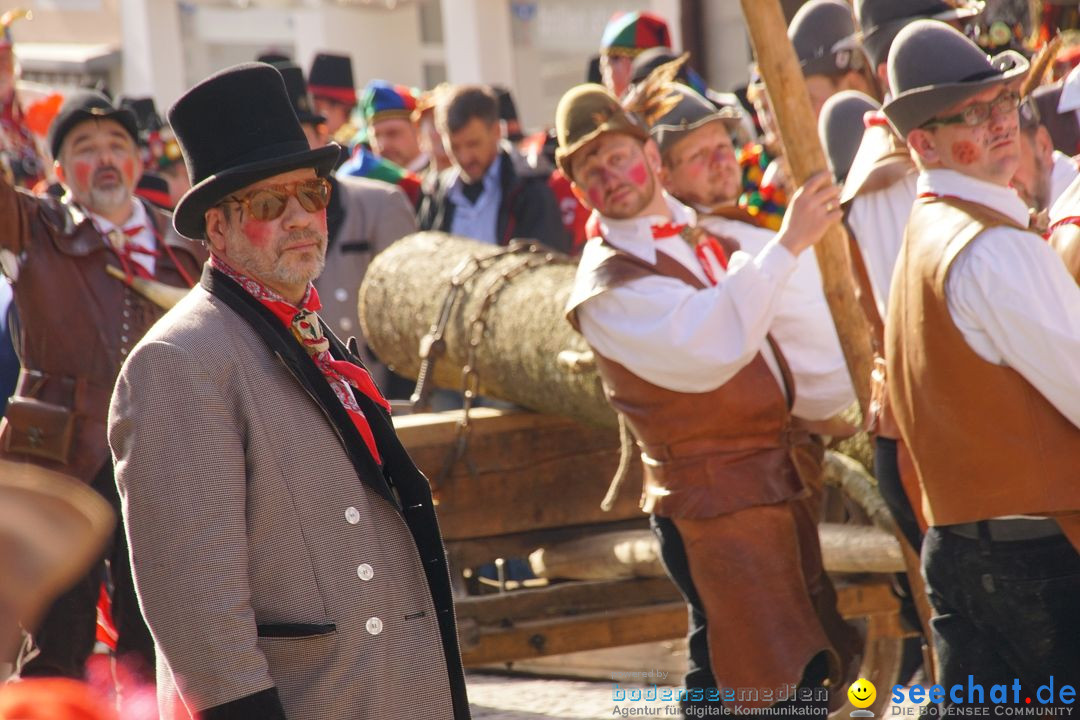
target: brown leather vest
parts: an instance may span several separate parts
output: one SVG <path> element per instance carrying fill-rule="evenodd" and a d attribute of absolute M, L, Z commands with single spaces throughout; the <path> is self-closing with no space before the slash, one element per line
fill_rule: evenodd
<path fill-rule="evenodd" d="M 792 429 L 788 403 L 761 353 L 719 388 L 705 393 L 683 393 L 662 388 L 642 379 L 618 363 L 595 352 L 598 369 L 610 403 L 626 419 L 641 448 L 645 472 L 642 509 L 667 517 L 706 518 L 754 506 L 778 503 L 798 496 L 805 489 L 791 455 L 808 441 L 808 434 Z M 576 310 L 585 300 L 637 278 L 658 274 L 679 279 L 696 288 L 704 287 L 699 279 L 670 256 L 658 251 L 655 266 L 605 244 L 608 254 L 591 273 L 591 285 L 574 294 L 566 312 L 571 323 L 577 328 Z M 784 372 L 792 400 L 795 389 L 778 346 L 772 347 Z"/>
<path fill-rule="evenodd" d="M 24 454 L 3 451 L 5 437 L 13 431 L 7 418 L 0 427 L 0 454 L 8 459 L 33 462 L 89 482 L 110 458 L 105 429 L 112 387 L 126 355 L 164 311 L 121 281 L 107 274 L 106 265 L 119 265 L 92 222 L 75 207 L 52 198 L 37 197 L 0 188 L 0 223 L 12 230 L 10 235 L 0 240 L 0 247 L 7 258 L 18 257 L 18 270 L 13 286 L 20 331 L 16 342 L 23 368 L 15 394 L 71 409 L 75 415 L 68 462 L 59 462 Z M 172 253 L 162 251 L 155 264 L 156 279 L 172 286 L 187 287 L 173 257 L 197 283 L 207 253 L 201 244 L 176 235 L 169 213 L 147 205 L 149 215 L 156 226 L 160 247 L 167 244 Z"/>
<path fill-rule="evenodd" d="M 1080 431 L 1014 369 L 986 362 L 972 350 L 950 316 L 944 289 L 952 263 L 984 230 L 998 226 L 1017 227 L 1012 221 L 983 206 L 951 198 L 928 198 L 917 200 L 908 225 L 894 278 L 886 334 L 890 397 L 902 435 L 910 449 L 922 490 L 924 510 L 930 525 L 948 525 L 1013 514 L 1053 514 L 1080 511 L 1080 483 L 1076 482 L 1080 459 Z"/>

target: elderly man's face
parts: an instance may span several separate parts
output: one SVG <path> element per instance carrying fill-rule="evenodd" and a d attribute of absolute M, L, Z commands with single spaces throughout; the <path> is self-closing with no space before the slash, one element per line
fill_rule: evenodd
<path fill-rule="evenodd" d="M 682 201 L 711 209 L 721 206 L 734 204 L 741 189 L 741 171 L 730 136 L 722 121 L 716 120 L 696 128 L 680 139 L 667 151 L 661 172 L 661 179 L 666 189 Z"/>
<path fill-rule="evenodd" d="M 207 212 L 207 237 L 213 251 L 235 269 L 259 281 L 292 302 L 299 302 L 308 286 L 324 269 L 327 244 L 327 222 L 325 209 L 310 213 L 301 206 L 295 194 L 289 195 L 284 212 L 279 217 L 269 220 L 256 219 L 242 200 L 260 189 L 273 187 L 295 193 L 296 183 L 317 178 L 314 169 L 306 168 L 280 174 L 254 184 L 232 194 L 221 204 Z"/>
<path fill-rule="evenodd" d="M 71 193 L 75 201 L 92 212 L 108 216 L 130 205 L 133 190 L 141 175 L 143 168 L 135 142 L 122 125 L 111 119 L 89 119 L 80 123 L 66 135 L 61 146 L 58 163 L 58 176 Z"/>

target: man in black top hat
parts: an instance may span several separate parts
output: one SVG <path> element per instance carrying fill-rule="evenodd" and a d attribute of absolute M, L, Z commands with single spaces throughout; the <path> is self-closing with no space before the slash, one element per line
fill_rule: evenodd
<path fill-rule="evenodd" d="M 348 143 L 357 130 L 350 121 L 350 115 L 357 101 L 357 96 L 353 75 L 351 60 L 350 56 L 330 53 L 320 53 L 315 56 L 308 77 L 308 83 L 314 103 L 313 107 L 314 111 L 326 118 L 326 133 L 337 142 Z"/>
<path fill-rule="evenodd" d="M 340 148 L 333 145 L 310 149 L 278 72 L 266 64 L 250 63 L 222 71 L 189 90 L 168 112 L 195 184 L 178 204 L 174 221 L 178 232 L 207 241 L 212 256 L 199 285 L 143 339 L 124 365 L 113 394 L 109 429 L 141 606 L 158 650 L 158 701 L 163 720 L 198 712 L 204 720 L 307 718 L 469 718 L 469 712 L 458 646 L 449 575 L 427 480 L 415 467 L 394 432 L 386 402 L 352 348 L 339 341 L 319 317 L 320 297 L 312 283 L 325 265 L 330 174 Z"/>
<path fill-rule="evenodd" d="M 63 196 L 33 195 L 0 181 L 0 265 L 13 286 L 21 329 L 15 341 L 24 367 L 0 428 L 0 455 L 14 461 L 32 463 L 76 477 L 119 506 L 106 439 L 108 397 L 122 361 L 142 335 L 165 311 L 143 292 L 155 282 L 186 289 L 195 282 L 206 253 L 202 247 L 173 233 L 170 215 L 134 197 L 133 190 L 141 172 L 135 119 L 130 111 L 116 108 L 100 92 L 82 91 L 69 95 L 50 127 L 48 140 L 64 190 Z M 119 634 L 117 653 L 130 654 L 148 671 L 153 665 L 153 645 L 138 610 L 128 568 L 128 554 L 121 531 L 106 557 L 88 575 L 57 601 L 34 637 L 41 653 L 23 666 L 22 675 L 62 675 L 80 678 L 95 642 L 96 607 L 108 560 L 113 616 Z"/>

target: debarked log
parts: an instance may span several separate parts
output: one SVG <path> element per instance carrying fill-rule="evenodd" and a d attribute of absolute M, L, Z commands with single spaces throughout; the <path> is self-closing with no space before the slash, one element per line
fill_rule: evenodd
<path fill-rule="evenodd" d="M 586 580 L 592 581 L 626 579 L 636 577 L 662 577 L 666 574 L 660 560 L 658 543 L 650 529 L 598 533 L 585 537 L 549 544 L 534 551 L 528 557 L 533 574 L 543 578 Z M 821 522 L 818 528 L 823 562 L 826 570 L 833 573 L 896 573 L 906 570 L 898 539 L 881 528 Z"/>
<path fill-rule="evenodd" d="M 446 354 L 434 363 L 432 379 L 436 387 L 462 391 L 470 338 L 476 338 L 475 361 L 479 394 L 505 400 L 542 413 L 572 417 L 593 424 L 614 427 L 617 419 L 607 403 L 594 367 L 586 361 L 590 348 L 565 319 L 564 310 L 573 282 L 576 263 L 564 255 L 544 249 L 505 253 L 505 249 L 442 233 L 416 233 L 397 242 L 376 257 L 368 269 L 359 293 L 359 315 L 364 336 L 377 357 L 403 376 L 416 379 L 421 365 L 419 353 L 421 341 L 441 314 L 456 269 L 471 258 L 482 258 L 503 251 L 463 283 L 462 291 L 451 307 L 445 329 Z M 478 317 L 484 327 L 473 324 Z"/>

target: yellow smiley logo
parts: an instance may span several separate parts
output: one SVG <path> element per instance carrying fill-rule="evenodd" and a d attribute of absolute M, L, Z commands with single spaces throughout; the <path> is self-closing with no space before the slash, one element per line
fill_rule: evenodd
<path fill-rule="evenodd" d="M 858 708 L 867 708 L 873 703 L 876 697 L 876 688 L 871 682 L 861 677 L 849 687 L 848 696 L 851 704 Z"/>

